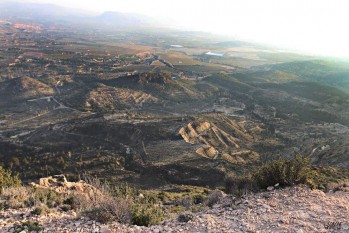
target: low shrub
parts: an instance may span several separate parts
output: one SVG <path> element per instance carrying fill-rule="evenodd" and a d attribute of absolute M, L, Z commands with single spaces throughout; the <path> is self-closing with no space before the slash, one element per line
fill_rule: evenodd
<path fill-rule="evenodd" d="M 115 218 L 112 213 L 109 212 L 102 208 L 94 208 L 94 209 L 86 211 L 84 213 L 85 216 L 89 217 L 89 218 L 104 224 L 110 222 L 114 220 Z"/>
<path fill-rule="evenodd" d="M 51 190 L 34 188 L 33 187 L 17 186 L 16 187 L 12 186 L 12 187 L 3 188 L 1 193 L 1 197 L 3 200 L 2 206 L 5 208 L 18 209 L 16 208 L 31 207 L 46 206 L 46 208 L 52 208 L 57 207 L 63 204 L 63 199 L 67 199 L 67 195 L 55 193 L 55 192 Z"/>
<path fill-rule="evenodd" d="M 85 195 L 75 196 L 76 202 L 78 207 L 83 214 L 91 218 L 104 223 L 112 221 L 117 221 L 121 223 L 132 223 L 136 225 L 148 226 L 157 224 L 164 219 L 165 213 L 163 208 L 158 205 L 159 199 L 156 195 L 151 194 L 139 195 L 141 194 L 127 185 L 123 185 L 112 187 L 107 183 L 90 177 L 87 182 L 97 188 L 95 192 L 91 192 L 88 196 Z"/>
<path fill-rule="evenodd" d="M 65 212 L 72 210 L 72 206 L 67 204 L 62 204 L 64 205 L 60 206 L 60 209 Z"/>
<path fill-rule="evenodd" d="M 229 194 L 232 194 L 238 197 L 241 197 L 246 194 L 255 190 L 256 183 L 255 185 L 255 183 L 250 176 L 238 177 L 230 175 L 228 175 L 225 179 L 225 192 Z"/>
<path fill-rule="evenodd" d="M 187 213 L 189 212 L 181 214 L 180 214 L 177 219 L 179 222 L 188 222 L 193 220 L 194 219 L 194 215 L 191 213 Z"/>
<path fill-rule="evenodd" d="M 195 205 L 191 207 L 190 210 L 192 213 L 195 213 L 203 211 L 209 208 L 205 205 Z"/>
<path fill-rule="evenodd" d="M 63 202 L 64 196 L 63 194 L 59 194 L 51 190 L 46 189 L 34 188 L 30 188 L 32 189 L 31 194 L 32 192 L 28 205 L 31 206 L 37 206 L 41 204 L 45 204 L 46 205 L 50 208 L 56 207 L 62 204 Z"/>
<path fill-rule="evenodd" d="M 4 205 L 6 208 L 10 208 L 14 209 L 26 207 L 28 204 L 29 200 L 32 195 L 31 189 L 27 187 L 22 186 L 18 186 L 16 187 L 11 187 L 3 188 L 2 191 L 1 195 L 4 200 Z"/>
<path fill-rule="evenodd" d="M 187 211 L 194 203 L 194 198 L 190 196 L 185 196 L 181 197 L 174 201 L 175 205 L 179 205 L 183 206 Z"/>
<path fill-rule="evenodd" d="M 327 192 L 331 191 L 335 192 L 340 191 L 345 192 L 349 192 L 349 181 L 347 180 L 341 180 L 343 181 L 329 183 L 327 184 L 324 191 Z"/>
<path fill-rule="evenodd" d="M 184 212 L 185 212 L 185 207 L 181 206 L 169 205 L 171 206 L 168 206 L 167 210 L 169 210 L 167 211 L 175 216 L 172 217 L 178 216 L 178 214 L 180 214 Z"/>
<path fill-rule="evenodd" d="M 152 204 L 141 204 L 137 203 L 133 205 L 132 210 L 132 223 L 136 225 L 143 226 L 147 226 L 159 224 L 163 219 L 164 221 L 165 214 L 164 209 L 160 206 Z"/>
<path fill-rule="evenodd" d="M 267 186 L 272 186 L 278 183 L 281 186 L 289 186 L 302 183 L 306 183 L 309 176 L 311 172 L 311 166 L 309 158 L 299 155 L 298 155 L 293 158 L 285 158 L 272 161 L 265 164 L 255 171 L 252 175 L 252 177 L 258 186 L 263 189 L 269 187 Z"/>
<path fill-rule="evenodd" d="M 169 200 L 168 194 L 162 191 L 160 192 L 159 192 L 157 196 L 161 202 L 162 201 L 164 203 L 168 202 Z"/>
<path fill-rule="evenodd" d="M 98 194 L 98 199 L 97 197 L 93 198 L 83 195 L 76 197 L 77 205 L 82 213 L 87 216 L 98 221 L 102 221 L 104 223 L 112 221 L 117 221 L 121 223 L 131 223 L 131 215 L 129 201 L 127 200 L 118 199 L 107 193 L 103 194 Z"/>
<path fill-rule="evenodd" d="M 82 213 L 82 214 L 100 222 L 105 223 L 113 221 L 117 221 L 121 223 L 131 223 L 131 208 L 129 202 L 130 199 L 127 196 L 128 191 L 122 190 L 124 191 L 118 190 L 118 192 L 114 189 L 106 182 L 101 182 L 99 179 L 90 177 L 85 178 L 87 182 L 96 188 L 91 190 L 88 194 L 75 195 L 73 198 L 67 199 L 63 203 L 73 206 Z"/>
<path fill-rule="evenodd" d="M 307 183 L 311 188 L 316 189 L 320 189 L 326 192 L 338 190 L 338 189 L 349 190 L 345 185 L 349 187 L 349 169 L 341 168 L 337 168 L 326 166 L 322 166 L 320 167 L 312 167 L 312 171 L 311 176 L 308 181 Z"/>
<path fill-rule="evenodd" d="M 210 207 L 213 207 L 213 205 L 217 204 L 224 195 L 222 191 L 218 190 L 215 190 L 213 191 L 207 196 L 205 201 L 204 204 Z"/>
<path fill-rule="evenodd" d="M 42 205 L 35 207 L 31 212 L 31 214 L 36 215 L 43 215 L 47 213 L 49 213 L 49 209 L 46 205 L 42 204 Z"/>
<path fill-rule="evenodd" d="M 198 195 L 194 195 L 193 198 L 193 204 L 195 204 L 195 205 L 204 203 L 205 197 L 205 196 L 201 194 L 196 194 Z"/>
<path fill-rule="evenodd" d="M 61 206 L 69 206 L 70 209 L 76 209 L 79 207 L 77 206 L 78 204 L 75 196 L 70 196 L 68 197 L 63 200 L 63 205 Z M 69 207 L 63 207 L 66 209 Z"/>
<path fill-rule="evenodd" d="M 27 221 L 20 224 L 15 224 L 14 227 L 14 233 L 18 233 L 23 231 L 30 232 L 42 232 L 44 229 L 45 228 L 38 223 L 38 222 Z"/>

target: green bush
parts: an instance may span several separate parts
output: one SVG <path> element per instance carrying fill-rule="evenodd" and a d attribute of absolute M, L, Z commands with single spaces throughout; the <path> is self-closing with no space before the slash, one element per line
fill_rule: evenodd
<path fill-rule="evenodd" d="M 295 184 L 306 183 L 308 178 L 311 174 L 311 166 L 309 158 L 299 155 L 298 155 L 293 158 L 288 158 L 275 160 L 267 163 L 262 166 L 253 173 L 252 177 L 258 186 L 263 189 L 269 187 L 267 186 L 272 186 L 278 183 L 281 186 L 290 186 Z"/>
<path fill-rule="evenodd" d="M 27 221 L 20 224 L 15 224 L 14 227 L 14 232 L 17 233 L 21 232 L 25 230 L 28 232 L 42 232 L 44 229 L 43 225 L 42 227 L 38 222 L 36 222 Z"/>
<path fill-rule="evenodd" d="M 165 213 L 162 207 L 152 204 L 140 204 L 138 203 L 133 205 L 132 212 L 132 223 L 136 225 L 143 226 L 147 226 L 159 224 L 163 219 L 164 221 Z"/>
<path fill-rule="evenodd" d="M 312 170 L 311 176 L 308 182 L 307 183 L 311 188 L 315 189 L 319 189 L 324 191 L 327 192 L 331 190 L 335 190 L 337 186 L 339 186 L 342 184 L 349 183 L 349 169 L 343 168 L 337 168 L 326 166 L 322 166 L 320 167 L 313 167 Z"/>
<path fill-rule="evenodd" d="M 37 206 L 43 204 L 47 205 L 47 207 L 51 208 L 56 207 L 62 204 L 63 202 L 64 194 L 59 194 L 51 190 L 38 188 L 34 188 L 32 187 L 30 191 L 31 193 L 31 195 L 27 202 L 27 206 Z"/>
<path fill-rule="evenodd" d="M 197 205 L 200 204 L 204 203 L 205 197 L 203 194 L 196 194 L 198 195 L 194 195 L 193 198 L 193 204 Z"/>
<path fill-rule="evenodd" d="M 0 189 L 4 188 L 9 187 L 19 186 L 21 183 L 20 178 L 19 180 L 18 175 L 13 175 L 11 171 L 9 170 L 7 170 L 0 166 Z"/>

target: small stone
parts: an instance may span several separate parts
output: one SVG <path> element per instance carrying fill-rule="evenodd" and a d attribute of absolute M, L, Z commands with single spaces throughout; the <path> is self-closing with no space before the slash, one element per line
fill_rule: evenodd
<path fill-rule="evenodd" d="M 300 229 L 296 232 L 299 233 L 303 233 L 303 231 L 304 230 Z"/>
<path fill-rule="evenodd" d="M 267 189 L 267 191 L 273 191 L 274 189 L 274 187 L 272 186 L 268 186 Z"/>
<path fill-rule="evenodd" d="M 166 232 L 170 232 L 171 230 L 172 229 L 168 227 L 164 227 L 164 231 Z"/>
<path fill-rule="evenodd" d="M 77 214 L 74 210 L 72 213 L 71 211 L 71 216 L 74 218 L 78 217 L 77 216 Z"/>
<path fill-rule="evenodd" d="M 270 209 L 270 206 L 265 204 L 263 204 L 262 207 L 266 209 Z"/>
<path fill-rule="evenodd" d="M 102 233 L 112 233 L 110 229 L 109 228 L 104 226 L 103 228 L 102 226 L 99 232 Z"/>

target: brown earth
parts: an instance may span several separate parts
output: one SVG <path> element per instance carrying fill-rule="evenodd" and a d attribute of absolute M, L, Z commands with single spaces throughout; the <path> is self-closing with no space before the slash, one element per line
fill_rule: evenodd
<path fill-rule="evenodd" d="M 247 131 L 242 123 L 222 116 L 219 123 L 215 123 L 207 121 L 199 122 L 190 122 L 186 127 L 182 127 L 179 131 L 180 134 L 187 143 L 194 144 L 202 144 L 202 146 L 196 150 L 196 153 L 206 158 L 215 159 L 222 159 L 232 163 L 246 163 L 246 161 L 254 161 L 259 158 L 259 154 L 252 150 L 248 149 L 254 142 L 255 138 L 252 134 L 253 130 Z"/>

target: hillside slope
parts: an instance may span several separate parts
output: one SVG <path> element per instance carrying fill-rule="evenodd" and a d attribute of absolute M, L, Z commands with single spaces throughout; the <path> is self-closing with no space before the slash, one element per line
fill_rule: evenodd
<path fill-rule="evenodd" d="M 257 232 L 261 233 L 268 232 L 290 232 L 294 233 L 315 232 L 323 233 L 328 232 L 336 232 L 341 233 L 348 232 L 349 228 L 349 219 L 348 214 L 349 198 L 348 193 L 342 191 L 327 193 L 317 190 L 310 190 L 305 187 L 300 186 L 295 187 L 249 195 L 242 199 L 237 199 L 228 195 L 224 196 L 213 208 L 194 214 L 193 220 L 186 222 L 180 222 L 175 219 L 168 220 L 163 222 L 159 225 L 149 227 L 133 226 L 124 225 L 114 222 L 107 224 L 102 224 L 82 217 L 78 217 L 74 211 L 63 212 L 61 211 L 55 212 L 42 216 L 34 216 L 30 213 L 31 209 L 5 210 L 0 211 L 0 232 L 12 232 L 14 223 L 21 224 L 27 221 L 33 221 L 38 223 L 44 227 L 44 232 L 107 232 L 120 233 L 133 232 L 137 233 L 144 232 L 224 232 Z"/>

